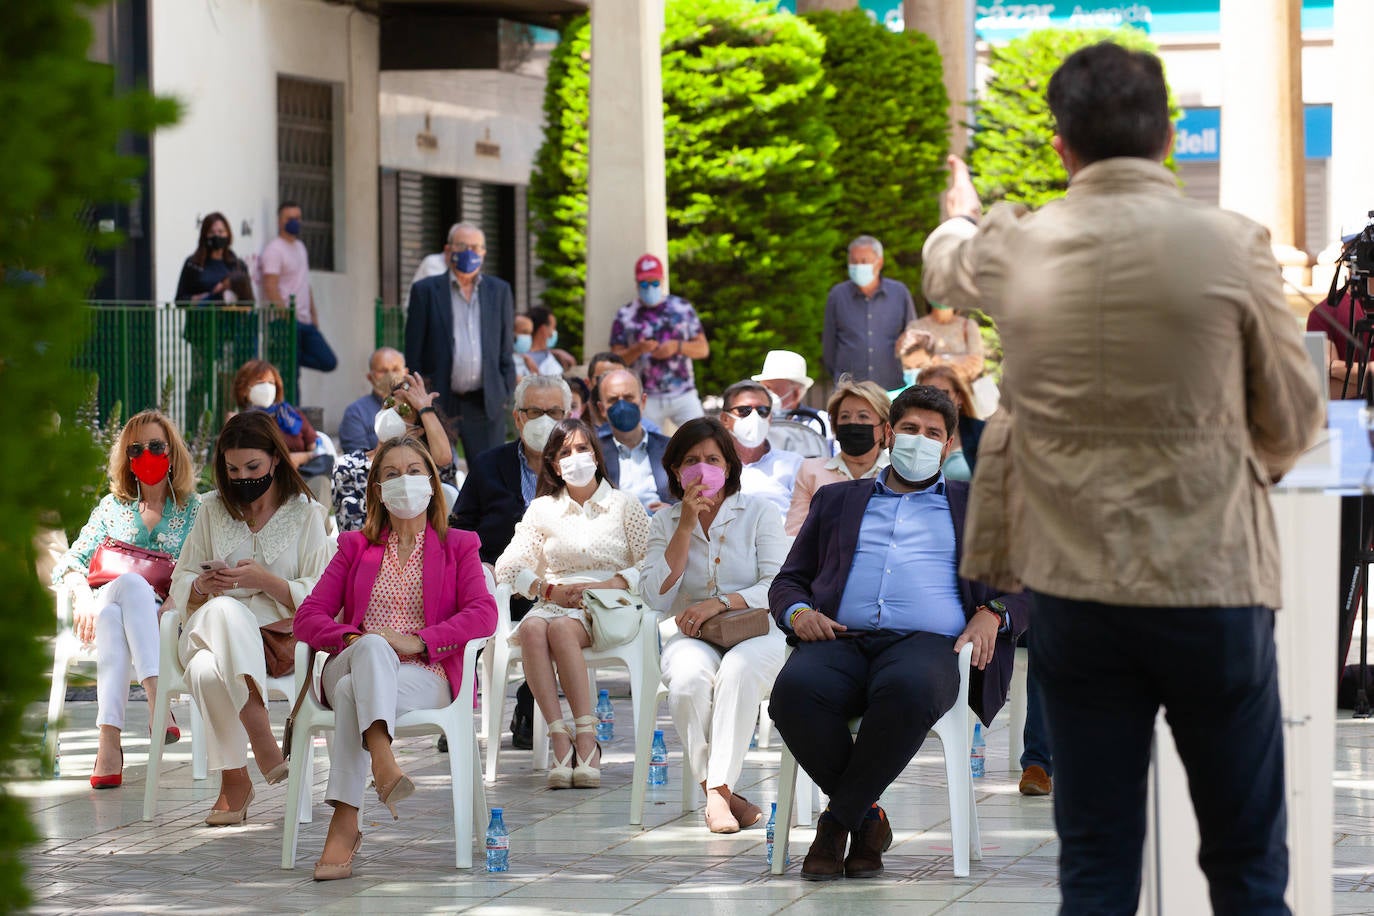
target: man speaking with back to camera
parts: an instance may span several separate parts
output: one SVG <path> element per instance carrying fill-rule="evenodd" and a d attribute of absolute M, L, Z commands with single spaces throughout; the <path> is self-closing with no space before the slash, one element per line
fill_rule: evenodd
<path fill-rule="evenodd" d="M 1162 164 L 1173 140 L 1165 80 L 1157 58 L 1105 42 L 1071 54 L 1054 74 L 1046 93 L 1057 131 L 1052 142 L 1071 178 L 1067 195 L 1032 214 L 1007 204 L 985 215 L 963 163 L 951 156 L 953 183 L 944 200 L 949 218 L 926 241 L 923 285 L 928 300 L 983 308 L 997 319 L 1007 356 L 1002 405 L 981 439 L 961 575 L 996 585 L 1019 581 L 1033 594 L 1034 657 L 1055 758 L 1061 889 L 1064 914 L 1135 914 L 1139 896 L 1152 728 L 1162 704 L 1185 767 L 1201 836 L 1199 856 L 1216 914 L 1284 914 L 1288 868 L 1282 737 L 1273 632 L 1280 597 L 1278 545 L 1265 489 L 1289 469 L 1322 424 L 1322 405 L 1264 228 L 1244 217 L 1185 200 Z"/>

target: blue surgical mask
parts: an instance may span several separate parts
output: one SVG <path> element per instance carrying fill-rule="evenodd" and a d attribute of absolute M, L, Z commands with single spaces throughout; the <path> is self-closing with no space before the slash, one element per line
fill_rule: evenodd
<path fill-rule="evenodd" d="M 919 483 L 935 477 L 940 471 L 944 448 L 944 444 L 925 436 L 906 434 L 896 434 L 890 452 L 890 459 L 892 466 L 903 479 L 910 483 Z"/>
<path fill-rule="evenodd" d="M 515 336 L 514 351 L 522 354 L 527 353 L 531 350 L 532 344 L 532 335 L 528 334 L 518 334 Z"/>
<path fill-rule="evenodd" d="M 549 336 L 546 343 L 547 348 L 551 349 L 556 347 L 558 342 L 558 333 L 555 329 Z"/>
<path fill-rule="evenodd" d="M 646 305 L 651 307 L 656 306 L 663 302 L 666 296 L 666 292 L 661 283 L 653 286 L 639 286 L 639 298 Z"/>
<path fill-rule="evenodd" d="M 481 266 L 483 262 L 483 256 L 479 253 L 470 249 L 465 248 L 459 251 L 451 252 L 450 261 L 459 274 L 471 274 L 476 272 Z"/>
<path fill-rule="evenodd" d="M 301 229 L 301 220 L 297 218 L 290 218 L 285 223 L 283 228 L 288 235 L 299 237 Z"/>
<path fill-rule="evenodd" d="M 848 265 L 848 274 L 852 282 L 861 287 L 866 287 L 872 283 L 875 275 L 874 265 L 870 264 L 856 264 L 852 263 Z"/>
<path fill-rule="evenodd" d="M 613 428 L 623 433 L 631 432 L 639 426 L 641 421 L 641 411 L 639 406 L 631 401 L 618 400 L 607 409 L 607 417 Z"/>
<path fill-rule="evenodd" d="M 903 382 L 905 387 L 910 387 L 918 383 L 920 372 L 920 368 L 905 368 L 903 371 Z"/>

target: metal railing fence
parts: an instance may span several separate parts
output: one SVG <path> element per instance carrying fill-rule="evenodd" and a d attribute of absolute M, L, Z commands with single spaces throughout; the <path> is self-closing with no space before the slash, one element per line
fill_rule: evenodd
<path fill-rule="evenodd" d="M 390 347 L 404 353 L 405 310 L 402 306 L 385 304 L 380 297 L 375 300 L 375 348 Z"/>

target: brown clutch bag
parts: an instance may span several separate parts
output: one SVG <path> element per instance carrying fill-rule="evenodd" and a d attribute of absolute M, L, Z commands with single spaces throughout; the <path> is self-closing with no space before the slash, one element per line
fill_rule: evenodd
<path fill-rule="evenodd" d="M 719 648 L 727 650 L 745 640 L 765 635 L 768 631 L 769 610 L 764 608 L 746 608 L 737 610 L 725 611 L 710 618 L 703 624 L 697 637 Z"/>
<path fill-rule="evenodd" d="M 294 672 L 296 640 L 293 633 L 294 620 L 290 618 L 275 621 L 260 627 L 260 631 L 265 655 L 267 674 L 271 677 L 284 677 Z"/>

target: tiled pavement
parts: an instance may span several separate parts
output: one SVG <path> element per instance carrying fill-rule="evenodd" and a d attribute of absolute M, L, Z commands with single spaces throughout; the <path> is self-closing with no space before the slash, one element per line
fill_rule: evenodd
<path fill-rule="evenodd" d="M 309 871 L 321 845 L 330 809 L 318 803 L 313 824 L 302 825 L 296 870 L 278 868 L 285 787 L 259 784 L 246 827 L 214 829 L 201 824 L 219 783 L 191 781 L 189 740 L 166 749 L 159 816 L 151 822 L 140 821 L 146 753 L 146 704 L 130 703 L 124 788 L 96 793 L 87 785 L 94 754 L 94 702 L 71 702 L 61 744 L 61 779 L 12 783 L 9 789 L 29 800 L 43 841 L 28 855 L 35 913 L 428 913 L 432 912 L 710 914 L 800 913 L 1007 914 L 1038 916 L 1057 912 L 1056 855 L 1050 800 L 1022 798 L 1006 765 L 1007 734 L 1004 716 L 989 734 L 988 776 L 976 786 L 985 856 L 966 879 L 953 878 L 941 753 L 933 739 L 884 798 L 896 835 L 882 878 L 818 885 L 800 880 L 796 872 L 813 832 L 805 827 L 793 830 L 791 868 L 783 878 L 767 875 L 762 827 L 731 836 L 710 836 L 698 810 L 683 814 L 679 801 L 680 749 L 665 714 L 659 720 L 671 744 L 670 786 L 651 792 L 643 828 L 628 827 L 632 742 L 624 681 L 609 680 L 620 720 L 616 739 L 606 749 L 601 790 L 549 791 L 525 752 L 503 751 L 501 777 L 488 791 L 489 804 L 504 806 L 511 833 L 511 871 L 493 876 L 484 872 L 479 848 L 472 872 L 455 870 L 447 761 L 427 738 L 400 740 L 397 755 L 419 786 L 394 824 L 380 805 L 364 810 L 364 840 L 353 880 L 314 884 Z M 1336 914 L 1374 914 L 1374 722 L 1338 722 L 1333 887 Z M 776 797 L 777 746 L 749 753 L 740 791 L 765 806 Z M 327 766 L 321 747 L 316 768 L 317 798 L 321 797 Z M 274 722 L 285 717 L 285 703 L 273 703 Z M 188 719 L 184 702 L 174 705 L 184 726 Z"/>

